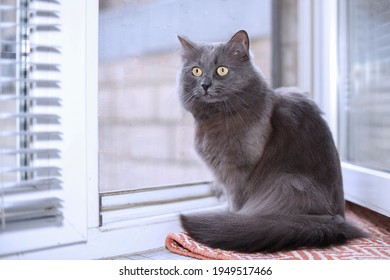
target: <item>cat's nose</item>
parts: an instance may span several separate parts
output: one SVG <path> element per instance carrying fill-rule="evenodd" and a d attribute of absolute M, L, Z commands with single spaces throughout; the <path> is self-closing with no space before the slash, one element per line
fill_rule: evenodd
<path fill-rule="evenodd" d="M 207 90 L 210 86 L 210 84 L 208 83 L 202 83 L 201 85 L 206 92 Z"/>
<path fill-rule="evenodd" d="M 212 83 L 210 78 L 206 76 L 205 77 L 204 76 L 200 82 L 201 82 L 201 85 L 205 92 L 207 93 L 208 88 L 210 88 L 211 84 Z"/>

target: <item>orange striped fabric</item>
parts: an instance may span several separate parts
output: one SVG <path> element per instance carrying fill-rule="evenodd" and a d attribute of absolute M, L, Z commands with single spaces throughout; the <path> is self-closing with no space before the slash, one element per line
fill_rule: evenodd
<path fill-rule="evenodd" d="M 378 214 L 358 206 L 348 203 L 346 214 L 347 219 L 351 221 L 356 225 L 364 229 L 370 234 L 370 238 L 364 238 L 353 240 L 343 245 L 329 247 L 320 249 L 312 248 L 281 252 L 269 254 L 260 253 L 250 254 L 241 253 L 210 248 L 195 241 L 188 235 L 184 232 L 178 233 L 170 233 L 166 238 L 166 246 L 171 252 L 199 259 L 230 260 L 255 260 L 268 259 L 291 260 L 337 260 L 378 259 L 390 259 L 390 218 Z"/>

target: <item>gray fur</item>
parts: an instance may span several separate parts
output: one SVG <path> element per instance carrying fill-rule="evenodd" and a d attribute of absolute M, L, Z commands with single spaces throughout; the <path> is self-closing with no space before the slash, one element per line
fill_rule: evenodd
<path fill-rule="evenodd" d="M 248 252 L 259 251 L 271 251 L 296 248 L 302 246 L 324 246 L 341 243 L 351 238 L 362 237 L 366 234 L 344 221 L 344 202 L 340 164 L 338 154 L 328 127 L 316 105 L 302 94 L 286 89 L 272 90 L 251 61 L 248 34 L 244 31 L 238 31 L 227 43 L 215 44 L 196 44 L 180 36 L 183 63 L 179 76 L 178 90 L 184 107 L 195 117 L 195 149 L 214 173 L 217 182 L 223 186 L 229 202 L 229 211 L 224 213 L 211 213 L 202 215 L 181 216 L 182 226 L 193 238 L 212 247 Z M 221 77 L 216 74 L 216 68 L 223 65 L 229 69 L 228 75 Z M 203 75 L 199 77 L 192 75 L 192 67 L 200 67 L 203 71 Z M 207 91 L 202 84 L 208 84 Z"/>

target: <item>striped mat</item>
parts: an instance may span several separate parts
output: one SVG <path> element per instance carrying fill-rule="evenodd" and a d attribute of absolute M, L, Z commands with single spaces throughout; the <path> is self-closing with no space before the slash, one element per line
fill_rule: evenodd
<path fill-rule="evenodd" d="M 390 218 L 381 215 L 361 207 L 348 203 L 347 206 L 346 217 L 356 225 L 365 230 L 370 234 L 369 238 L 364 238 L 353 240 L 343 245 L 333 246 L 327 248 L 315 249 L 311 248 L 267 254 L 263 253 L 247 254 L 210 248 L 195 241 L 188 235 L 184 232 L 178 233 L 170 233 L 166 238 L 166 246 L 171 252 L 190 257 L 199 259 L 220 260 L 257 260 L 268 259 L 291 260 L 357 260 L 362 259 L 366 260 L 373 259 L 390 259 Z"/>

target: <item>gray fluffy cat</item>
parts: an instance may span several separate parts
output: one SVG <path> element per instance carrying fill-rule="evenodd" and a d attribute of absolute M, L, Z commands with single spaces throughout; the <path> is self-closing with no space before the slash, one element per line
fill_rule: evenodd
<path fill-rule="evenodd" d="M 236 33 L 227 43 L 215 44 L 197 44 L 179 36 L 182 47 L 183 64 L 180 71 L 178 88 L 183 106 L 194 116 L 196 125 L 195 146 L 197 151 L 214 173 L 217 182 L 223 186 L 229 203 L 229 210 L 195 215 L 181 215 L 182 226 L 192 238 L 211 247 L 244 252 L 270 252 L 307 246 L 323 247 L 333 244 L 339 244 L 353 238 L 364 237 L 365 233 L 349 224 L 344 218 L 344 202 L 340 164 L 337 152 L 330 132 L 317 106 L 303 95 L 283 89 L 271 89 L 251 61 L 248 34 L 243 30 Z"/>

